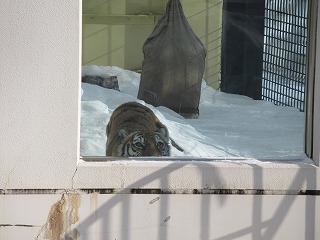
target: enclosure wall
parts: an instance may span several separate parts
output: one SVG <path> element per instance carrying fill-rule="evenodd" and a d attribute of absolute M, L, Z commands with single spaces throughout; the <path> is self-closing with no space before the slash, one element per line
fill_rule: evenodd
<path fill-rule="evenodd" d="M 83 0 L 83 46 L 82 65 L 87 65 L 116 66 L 131 70 L 141 70 L 143 57 L 142 46 L 145 41 L 151 33 L 155 25 L 165 11 L 167 0 L 144 0 L 139 2 L 127 0 L 114 0 L 110 1 L 92 0 L 94 1 Z M 205 80 L 212 86 L 217 89 L 219 87 L 220 73 L 220 57 L 222 13 L 222 0 L 204 1 L 180 0 L 186 16 L 193 30 L 205 46 L 208 52 L 206 63 Z"/>

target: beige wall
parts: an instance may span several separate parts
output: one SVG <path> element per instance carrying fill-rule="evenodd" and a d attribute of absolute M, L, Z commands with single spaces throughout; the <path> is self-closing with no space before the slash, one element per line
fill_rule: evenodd
<path fill-rule="evenodd" d="M 206 65 L 205 73 L 204 77 L 207 83 L 216 89 L 218 89 L 220 85 L 220 66 L 221 44 L 221 37 L 222 15 L 222 0 L 209 0 L 207 1 L 203 0 L 199 1 L 189 0 L 181 0 L 182 5 L 184 9 L 185 14 L 193 30 L 200 39 L 204 45 L 207 50 Z"/>
<path fill-rule="evenodd" d="M 155 24 L 149 21 L 141 22 L 134 24 L 128 20 L 127 24 L 118 25 L 112 24 L 89 24 L 84 18 L 83 25 L 82 64 L 85 65 L 113 65 L 132 70 L 140 70 L 143 58 L 142 47 L 144 42 L 153 30 Z M 219 88 L 220 70 L 221 23 L 221 11 L 222 5 L 221 0 L 202 1 L 186 0 L 181 0 L 182 5 L 186 16 L 194 31 L 203 43 L 208 51 L 206 62 L 205 78 L 209 84 L 216 88 Z M 83 13 L 87 14 L 106 15 L 115 17 L 129 15 L 144 15 L 157 16 L 156 20 L 162 15 L 166 7 L 166 0 L 145 0 L 141 1 L 133 0 L 113 0 L 109 1 L 95 0 L 96 1 L 83 0 Z"/>
<path fill-rule="evenodd" d="M 101 65 L 105 66 L 110 65 L 116 66 L 132 70 L 141 69 L 141 63 L 143 58 L 142 47 L 145 40 L 153 30 L 154 24 L 149 22 L 134 24 L 129 20 L 127 20 L 126 24 L 116 25 L 118 24 L 86 24 L 86 21 L 83 21 L 82 65 Z M 128 15 L 161 15 L 165 9 L 165 5 L 164 1 L 154 0 L 144 0 L 140 1 L 128 0 L 113 0 L 109 1 L 97 0 L 92 1 L 88 0 L 83 0 L 83 14 L 90 14 L 114 16 L 116 22 L 116 17 Z"/>

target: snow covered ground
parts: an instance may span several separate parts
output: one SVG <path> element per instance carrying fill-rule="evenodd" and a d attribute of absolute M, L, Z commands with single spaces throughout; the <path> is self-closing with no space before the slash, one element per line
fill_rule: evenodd
<path fill-rule="evenodd" d="M 203 82 L 199 109 L 200 113 L 199 119 L 185 119 L 176 113 L 165 107 L 154 107 L 136 98 L 139 86 L 140 74 L 117 67 L 83 66 L 81 75 L 118 76 L 120 91 L 107 89 L 94 85 L 82 83 L 81 120 L 81 135 L 80 152 L 81 156 L 105 156 L 106 127 L 113 110 L 122 103 L 129 101 L 137 101 L 151 108 L 162 122 L 168 127 L 170 136 L 185 152 L 180 152 L 172 146 L 172 156 L 209 157 L 246 157 L 263 159 L 278 158 L 276 159 L 300 157 L 304 155 L 304 113 L 295 108 L 276 106 L 270 102 L 254 100 L 248 97 L 220 92 L 211 88 Z"/>

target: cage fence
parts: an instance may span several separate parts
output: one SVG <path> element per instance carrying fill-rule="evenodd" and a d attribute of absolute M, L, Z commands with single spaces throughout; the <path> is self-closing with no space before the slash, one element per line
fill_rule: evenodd
<path fill-rule="evenodd" d="M 277 105 L 281 105 L 295 107 L 304 112 L 304 100 L 306 77 L 306 62 L 307 40 L 308 6 L 308 0 L 266 0 L 265 5 L 265 19 L 263 65 L 262 90 L 262 99 L 273 102 Z"/>

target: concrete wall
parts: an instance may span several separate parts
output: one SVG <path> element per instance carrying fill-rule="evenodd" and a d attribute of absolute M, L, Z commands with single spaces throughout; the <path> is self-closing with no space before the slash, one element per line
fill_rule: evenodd
<path fill-rule="evenodd" d="M 292 195 L 280 196 L 244 195 L 197 195 L 189 194 L 185 195 L 177 194 L 104 194 L 92 193 L 72 194 L 68 193 L 63 196 L 55 194 L 0 195 L 1 214 L 0 219 L 0 239 L 6 240 L 11 239 L 61 239 L 101 240 L 106 239 L 157 239 L 161 240 L 178 239 L 192 240 L 199 239 L 217 239 L 222 240 L 241 239 L 286 239 L 299 240 L 303 239 L 316 240 L 320 235 L 318 224 L 319 220 L 319 197 L 311 196 L 296 196 Z"/>
<path fill-rule="evenodd" d="M 320 233 L 318 225 L 320 213 L 319 205 L 320 175 L 319 168 L 309 160 L 277 163 L 242 159 L 229 159 L 217 161 L 186 161 L 182 158 L 177 161 L 124 161 L 103 162 L 98 159 L 92 162 L 85 161 L 79 156 L 81 36 L 81 2 L 71 0 L 56 2 L 45 0 L 2 0 L 0 4 L 0 14 L 2 21 L 0 25 L 0 117 L 0 239 L 152 239 L 320 239 Z M 315 137 L 314 158 L 319 160 L 319 125 L 313 125 Z M 319 109 L 319 81 L 315 80 L 315 109 Z M 319 118 L 319 110 L 315 110 L 315 120 Z"/>

